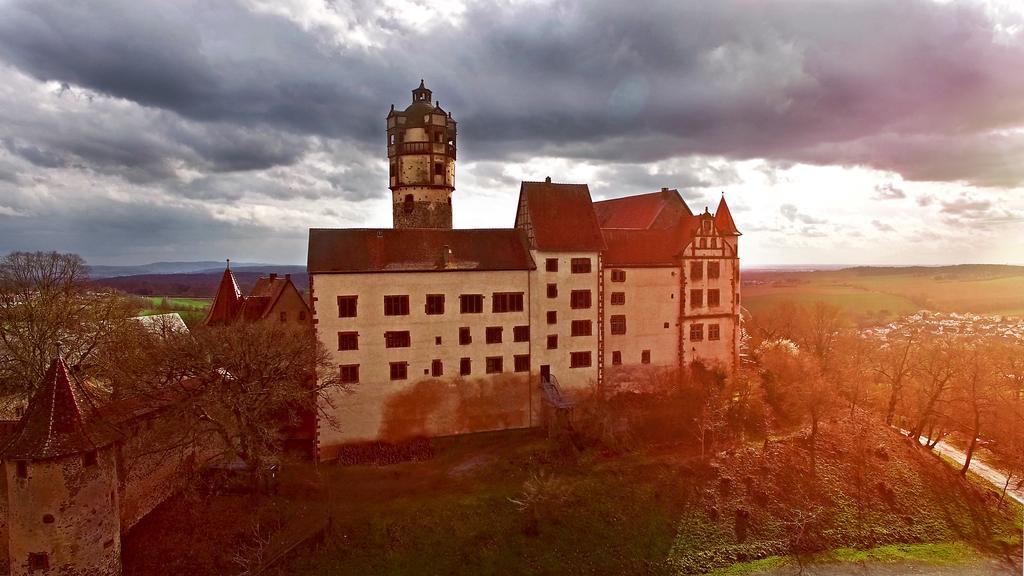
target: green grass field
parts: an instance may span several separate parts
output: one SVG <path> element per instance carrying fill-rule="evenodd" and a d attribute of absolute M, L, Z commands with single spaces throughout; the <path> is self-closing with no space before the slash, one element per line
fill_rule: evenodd
<path fill-rule="evenodd" d="M 742 292 L 744 306 L 754 315 L 785 301 L 793 301 L 802 304 L 824 302 L 838 306 L 862 321 L 884 321 L 923 309 L 946 312 L 963 312 L 1014 316 L 1024 314 L 1024 267 L 992 266 L 959 266 L 935 268 L 856 268 L 834 271 L 790 272 L 744 271 Z"/>
<path fill-rule="evenodd" d="M 178 313 L 189 327 L 202 321 L 212 303 L 212 299 L 202 298 L 170 297 L 158 296 L 140 297 L 140 308 L 137 315 L 148 316 L 170 313 Z"/>

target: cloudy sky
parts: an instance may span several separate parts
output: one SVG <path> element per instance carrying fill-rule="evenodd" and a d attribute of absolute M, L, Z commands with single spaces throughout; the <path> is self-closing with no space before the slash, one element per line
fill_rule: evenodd
<path fill-rule="evenodd" d="M 308 227 L 390 226 L 383 120 L 392 102 L 404 108 L 421 77 L 459 123 L 460 136 L 454 205 L 456 227 L 511 227 L 520 179 L 588 182 L 595 199 L 677 187 L 694 210 L 715 205 L 724 192 L 743 233 L 745 263 L 752 264 L 1024 262 L 1024 9 L 1019 1 L 759 0 L 624 2 L 617 0 L 534 0 L 495 2 L 419 0 L 90 0 L 0 0 L 0 252 L 19 249 L 76 251 L 95 264 L 212 259 L 304 263 Z"/>

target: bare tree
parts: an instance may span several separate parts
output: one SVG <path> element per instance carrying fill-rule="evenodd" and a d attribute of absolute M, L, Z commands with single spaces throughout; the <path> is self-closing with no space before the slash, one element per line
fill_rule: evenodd
<path fill-rule="evenodd" d="M 876 375 L 881 382 L 887 389 L 888 401 L 886 406 L 885 419 L 886 425 L 892 425 L 899 401 L 913 368 L 913 356 L 916 346 L 916 334 L 911 331 L 900 335 L 883 345 L 876 356 L 873 368 Z"/>
<path fill-rule="evenodd" d="M 133 310 L 128 300 L 115 292 L 90 286 L 86 263 L 79 255 L 53 252 L 12 252 L 0 261 L 0 394 L 29 395 L 60 348 L 68 364 L 75 367 L 84 375 L 88 375 L 97 350 L 123 330 Z"/>
<path fill-rule="evenodd" d="M 958 422 L 961 431 L 970 437 L 965 453 L 965 461 L 960 473 L 966 475 L 972 461 L 983 425 L 987 423 L 995 402 L 994 373 L 990 350 L 984 341 L 965 343 L 965 359 L 964 368 L 958 383 L 959 402 L 960 406 Z"/>
<path fill-rule="evenodd" d="M 918 345 L 918 353 L 912 371 L 911 381 L 917 405 L 916 414 L 908 433 L 911 438 L 919 439 L 929 421 L 934 421 L 938 416 L 937 408 L 946 399 L 960 368 L 959 361 L 959 346 L 949 338 L 922 339 Z"/>

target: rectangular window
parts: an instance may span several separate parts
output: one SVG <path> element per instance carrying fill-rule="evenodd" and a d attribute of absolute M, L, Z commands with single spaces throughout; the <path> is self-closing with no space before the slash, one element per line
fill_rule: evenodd
<path fill-rule="evenodd" d="M 709 279 L 718 279 L 720 276 L 720 262 L 716 261 L 711 261 L 713 262 L 708 262 L 707 269 L 707 275 Z"/>
<path fill-rule="evenodd" d="M 513 329 L 514 342 L 525 342 L 529 341 L 530 335 L 530 328 L 527 324 L 522 326 L 515 326 Z"/>
<path fill-rule="evenodd" d="M 437 176 L 443 176 L 444 174 L 444 167 L 443 163 L 439 163 L 435 162 L 434 165 L 434 175 Z"/>
<path fill-rule="evenodd" d="M 411 346 L 411 337 L 409 331 L 387 331 L 384 335 L 386 348 L 405 348 Z"/>
<path fill-rule="evenodd" d="M 591 258 L 571 258 L 571 271 L 573 274 L 586 273 L 591 273 Z"/>
<path fill-rule="evenodd" d="M 708 340 L 715 341 L 720 340 L 721 336 L 720 331 L 720 324 L 708 324 Z"/>
<path fill-rule="evenodd" d="M 546 320 L 547 324 L 552 325 L 557 323 L 557 311 L 548 311 L 546 314 Z"/>
<path fill-rule="evenodd" d="M 701 323 L 696 323 L 690 325 L 690 341 L 703 341 L 704 337 L 704 325 Z"/>
<path fill-rule="evenodd" d="M 16 473 L 17 477 L 23 479 L 28 477 L 28 462 L 23 460 L 17 460 L 16 463 Z"/>
<path fill-rule="evenodd" d="M 545 264 L 545 268 L 547 272 L 558 272 L 558 258 L 547 258 Z"/>
<path fill-rule="evenodd" d="M 530 369 L 530 355 L 514 355 L 514 372 L 528 372 Z"/>
<path fill-rule="evenodd" d="M 440 315 L 444 314 L 445 308 L 445 294 L 429 294 L 426 296 L 425 311 L 426 315 Z"/>
<path fill-rule="evenodd" d="M 279 314 L 279 319 L 282 323 L 287 321 L 287 312 L 282 310 Z"/>
<path fill-rule="evenodd" d="M 547 298 L 557 298 L 558 294 L 558 289 L 557 284 L 553 284 L 549 283 L 547 286 Z"/>
<path fill-rule="evenodd" d="M 623 270 L 616 269 L 611 271 L 611 282 L 625 282 L 626 276 L 626 272 Z"/>
<path fill-rule="evenodd" d="M 591 367 L 591 351 L 584 351 L 582 352 L 572 352 L 570 355 L 570 368 L 574 368 Z"/>
<path fill-rule="evenodd" d="M 342 365 L 340 368 L 340 380 L 342 384 L 359 383 L 359 365 Z"/>
<path fill-rule="evenodd" d="M 612 351 L 612 365 L 617 366 L 621 365 L 622 363 L 621 351 Z"/>
<path fill-rule="evenodd" d="M 384 297 L 384 316 L 392 316 L 409 315 L 409 295 L 389 295 Z"/>
<path fill-rule="evenodd" d="M 546 341 L 547 349 L 558 349 L 558 335 L 548 335 Z"/>
<path fill-rule="evenodd" d="M 691 289 L 690 294 L 691 308 L 699 308 L 704 306 L 703 299 L 703 290 L 699 289 Z"/>
<path fill-rule="evenodd" d="M 395 381 L 408 379 L 408 363 L 404 362 L 392 362 L 390 365 L 390 380 Z"/>
<path fill-rule="evenodd" d="M 471 374 L 471 358 L 460 358 L 460 375 L 466 376 Z"/>
<path fill-rule="evenodd" d="M 494 293 L 492 297 L 492 312 L 498 313 L 523 311 L 524 305 L 523 293 L 518 293 Z"/>
<path fill-rule="evenodd" d="M 357 296 L 337 296 L 338 314 L 340 318 L 351 317 L 357 317 Z"/>
<path fill-rule="evenodd" d="M 475 313 L 482 313 L 483 309 L 483 295 L 477 294 L 465 294 L 460 296 L 460 312 L 464 314 Z"/>
<path fill-rule="evenodd" d="M 358 332 L 338 332 L 338 351 L 353 350 L 358 350 Z"/>
<path fill-rule="evenodd" d="M 611 292 L 611 305 L 624 305 L 626 300 L 626 296 L 624 292 Z"/>
<path fill-rule="evenodd" d="M 720 305 L 720 289 L 709 289 L 707 295 L 707 305 L 710 307 L 716 307 Z"/>
<path fill-rule="evenodd" d="M 591 290 L 573 290 L 571 293 L 570 304 L 572 309 L 587 309 L 591 307 Z"/>
<path fill-rule="evenodd" d="M 610 324 L 611 334 L 616 335 L 622 335 L 626 334 L 626 315 L 610 315 Z"/>
<path fill-rule="evenodd" d="M 486 363 L 485 370 L 487 374 L 503 373 L 503 357 L 498 356 L 496 357 L 486 357 Z"/>
<path fill-rule="evenodd" d="M 443 374 L 443 362 L 439 359 L 433 359 L 431 365 L 431 376 L 435 378 L 441 377 Z"/>
<path fill-rule="evenodd" d="M 704 275 L 703 273 L 704 271 L 703 261 L 692 261 L 690 265 L 690 280 L 702 280 Z"/>
<path fill-rule="evenodd" d="M 502 335 L 503 327 L 486 327 L 486 343 L 491 344 L 502 343 Z"/>
<path fill-rule="evenodd" d="M 469 327 L 460 327 L 459 330 L 459 345 L 468 345 L 472 343 L 471 331 Z"/>
<path fill-rule="evenodd" d="M 83 466 L 87 467 L 97 465 L 97 453 L 94 449 L 83 454 Z"/>
<path fill-rule="evenodd" d="M 573 320 L 571 324 L 571 336 L 592 336 L 592 324 L 590 320 Z"/>

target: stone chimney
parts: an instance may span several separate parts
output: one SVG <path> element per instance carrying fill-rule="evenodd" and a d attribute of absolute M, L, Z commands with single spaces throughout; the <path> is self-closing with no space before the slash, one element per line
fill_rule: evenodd
<path fill-rule="evenodd" d="M 273 282 L 276 280 L 277 276 L 277 274 L 275 273 L 271 273 L 270 276 L 270 281 Z"/>

